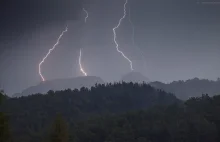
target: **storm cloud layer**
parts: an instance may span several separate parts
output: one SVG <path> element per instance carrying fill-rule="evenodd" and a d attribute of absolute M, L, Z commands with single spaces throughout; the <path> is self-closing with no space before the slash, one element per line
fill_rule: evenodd
<path fill-rule="evenodd" d="M 79 49 L 83 47 L 83 66 L 89 75 L 99 76 L 106 81 L 115 81 L 120 80 L 122 76 L 130 71 L 128 62 L 116 51 L 113 41 L 113 34 L 112 29 L 117 23 L 119 19 L 123 14 L 123 6 L 124 0 L 24 0 L 1 0 L 0 9 L 1 18 L 0 27 L 0 69 L 1 67 L 0 79 L 6 92 L 14 93 L 40 82 L 40 78 L 38 74 L 38 63 L 55 42 L 57 38 L 66 25 L 69 24 L 69 31 L 63 38 L 60 44 L 43 66 L 43 72 L 48 80 L 59 78 L 66 78 L 75 77 L 80 75 L 78 64 Z M 195 77 L 211 79 L 215 79 L 220 76 L 220 17 L 220 6 L 217 2 L 209 4 L 203 2 L 205 0 L 130 0 L 128 5 L 131 9 L 131 18 L 135 27 L 135 40 L 140 50 L 132 45 L 132 29 L 127 17 L 118 31 L 118 41 L 120 45 L 120 49 L 133 61 L 135 71 L 143 74 L 151 80 L 155 80 L 167 82 L 175 80 L 184 79 L 183 80 Z M 89 17 L 85 25 L 84 18 L 83 7 L 87 9 L 89 13 Z M 141 57 L 140 51 L 145 57 L 145 62 Z M 142 66 L 146 63 L 146 67 Z"/>
<path fill-rule="evenodd" d="M 33 24 L 37 25 L 38 24 L 42 24 L 54 22 L 59 22 L 69 20 L 76 20 L 80 11 L 82 7 L 82 0 L 1 0 L 0 6 L 1 20 L 1 29 L 3 25 L 14 28 L 14 29 L 19 27 L 20 29 L 20 26 L 25 27 L 27 28 Z"/>

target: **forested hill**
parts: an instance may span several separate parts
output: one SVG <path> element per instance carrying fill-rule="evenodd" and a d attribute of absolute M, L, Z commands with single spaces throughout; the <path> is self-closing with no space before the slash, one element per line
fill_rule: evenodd
<path fill-rule="evenodd" d="M 120 115 L 104 117 L 97 118 L 82 122 L 78 124 L 71 134 L 74 135 L 75 142 L 137 142 L 220 142 L 220 117 L 219 113 L 220 109 L 220 96 L 209 97 L 208 95 L 203 95 L 202 97 L 192 98 L 188 100 L 184 103 L 184 107 L 180 105 L 174 105 L 158 107 L 154 107 L 146 111 L 140 111 L 132 112 Z"/>
<path fill-rule="evenodd" d="M 10 119 L 10 124 L 12 131 L 13 138 L 15 142 L 19 142 L 23 141 L 28 142 L 40 141 L 39 139 L 41 135 L 45 132 L 58 112 L 65 118 L 71 127 L 75 125 L 73 124 L 78 120 L 89 118 L 90 116 L 94 116 L 108 114 L 117 114 L 125 112 L 130 111 L 145 109 L 152 107 L 156 105 L 168 105 L 181 102 L 173 95 L 166 92 L 154 89 L 154 88 L 146 84 L 120 83 L 115 84 L 97 85 L 89 90 L 85 88 L 78 90 L 50 91 L 46 94 L 38 94 L 26 97 L 16 98 L 12 98 L 7 100 L 2 103 L 1 109 Z"/>
<path fill-rule="evenodd" d="M 167 92 L 170 92 L 176 95 L 178 99 L 186 100 L 190 98 L 191 97 L 198 97 L 202 95 L 200 94 L 208 94 L 211 96 L 218 95 L 220 92 L 220 79 L 219 79 L 216 81 L 210 81 L 212 80 L 193 78 L 195 79 L 192 79 L 184 81 L 175 81 L 171 83 L 167 84 L 166 84 L 159 82 L 152 82 L 149 84 L 156 88 L 161 89 Z"/>

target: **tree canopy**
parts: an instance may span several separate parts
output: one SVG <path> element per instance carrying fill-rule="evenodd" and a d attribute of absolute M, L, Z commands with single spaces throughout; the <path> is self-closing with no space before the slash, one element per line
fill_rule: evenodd
<path fill-rule="evenodd" d="M 220 142 L 220 95 L 211 97 L 207 95 L 203 95 L 200 97 L 193 97 L 183 102 L 179 100 L 172 94 L 154 88 L 146 84 L 120 83 L 114 83 L 116 84 L 98 85 L 90 89 L 84 88 L 78 90 L 50 91 L 46 94 L 38 94 L 26 97 L 16 98 L 9 98 L 4 100 L 0 109 L 10 118 L 9 120 L 12 131 L 12 137 L 15 142 L 25 141 L 26 142 L 46 142 L 50 141 L 57 142 L 162 142 Z M 0 123 L 5 122 L 0 119 Z"/>

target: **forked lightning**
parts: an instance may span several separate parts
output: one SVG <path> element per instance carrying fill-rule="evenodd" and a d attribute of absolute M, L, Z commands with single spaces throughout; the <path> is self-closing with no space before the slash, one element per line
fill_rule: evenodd
<path fill-rule="evenodd" d="M 84 76 L 87 76 L 87 74 L 84 70 L 82 66 L 81 60 L 82 56 L 82 49 L 80 49 L 79 62 L 80 71 L 82 72 Z M 87 20 L 87 19 L 89 16 L 88 12 L 84 7 L 83 10 L 86 14 L 85 21 L 86 24 Z"/>
<path fill-rule="evenodd" d="M 57 40 L 56 44 L 50 49 L 49 50 L 47 54 L 46 55 L 39 64 L 39 74 L 43 82 L 44 80 L 45 82 L 45 78 L 42 73 L 41 68 L 42 65 L 51 53 L 57 46 L 58 45 L 59 45 L 60 40 L 63 36 L 65 32 L 66 33 L 68 30 L 68 25 L 66 28 L 61 34 Z"/>
<path fill-rule="evenodd" d="M 127 12 L 126 11 L 126 6 L 128 2 L 128 0 L 126 0 L 124 4 L 124 14 L 122 18 L 121 17 L 117 26 L 113 28 L 114 40 L 116 47 L 117 51 L 128 61 L 129 61 L 131 70 L 133 71 L 134 70 L 133 67 L 133 63 L 132 62 L 123 52 L 119 50 L 119 45 L 117 41 L 117 35 L 116 31 L 120 26 L 122 22 L 126 17 Z"/>

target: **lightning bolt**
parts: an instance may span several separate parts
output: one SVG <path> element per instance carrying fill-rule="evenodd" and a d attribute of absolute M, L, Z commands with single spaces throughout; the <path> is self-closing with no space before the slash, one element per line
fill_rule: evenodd
<path fill-rule="evenodd" d="M 84 7 L 83 10 L 86 14 L 85 20 L 85 24 L 87 21 L 88 16 L 89 18 L 89 13 L 88 12 Z"/>
<path fill-rule="evenodd" d="M 146 59 L 144 55 L 143 54 L 143 53 L 140 48 L 136 45 L 135 38 L 135 27 L 132 21 L 131 14 L 131 7 L 129 7 L 129 21 L 131 25 L 132 29 L 132 43 L 134 47 L 138 48 L 140 55 L 141 53 L 142 59 L 144 62 L 144 66 L 146 69 Z"/>
<path fill-rule="evenodd" d="M 68 30 L 68 25 L 64 31 L 62 31 L 62 32 L 58 39 L 57 40 L 56 44 L 50 49 L 49 50 L 47 54 L 46 55 L 39 64 L 39 74 L 43 82 L 44 80 L 45 82 L 45 79 L 42 73 L 41 68 L 42 65 L 51 53 L 57 46 L 58 45 L 59 45 L 60 40 L 63 36 L 65 32 L 66 33 Z"/>
<path fill-rule="evenodd" d="M 82 55 L 82 51 L 80 48 L 79 60 L 79 64 L 80 70 L 84 76 L 87 76 L 87 74 L 84 70 L 82 66 L 82 62 L 81 64 L 82 60 L 81 62 Z M 85 19 L 85 23 L 86 23 L 89 16 L 89 13 L 88 12 L 84 7 L 83 10 L 85 13 L 86 14 Z"/>
<path fill-rule="evenodd" d="M 79 61 L 80 71 L 85 75 L 83 76 L 87 76 L 87 74 L 84 70 L 81 63 L 82 53 L 81 49 L 80 48 L 80 52 Z"/>
<path fill-rule="evenodd" d="M 127 60 L 129 61 L 131 70 L 133 71 L 134 69 L 133 68 L 133 64 L 131 60 L 121 51 L 119 49 L 119 45 L 117 41 L 117 36 L 116 31 L 120 26 L 124 18 L 125 20 L 126 16 L 126 12 L 127 14 L 126 10 L 126 6 L 128 2 L 128 0 L 126 0 L 124 4 L 124 14 L 122 18 L 121 17 L 117 26 L 113 28 L 114 37 L 114 41 L 116 46 L 117 51 Z"/>

